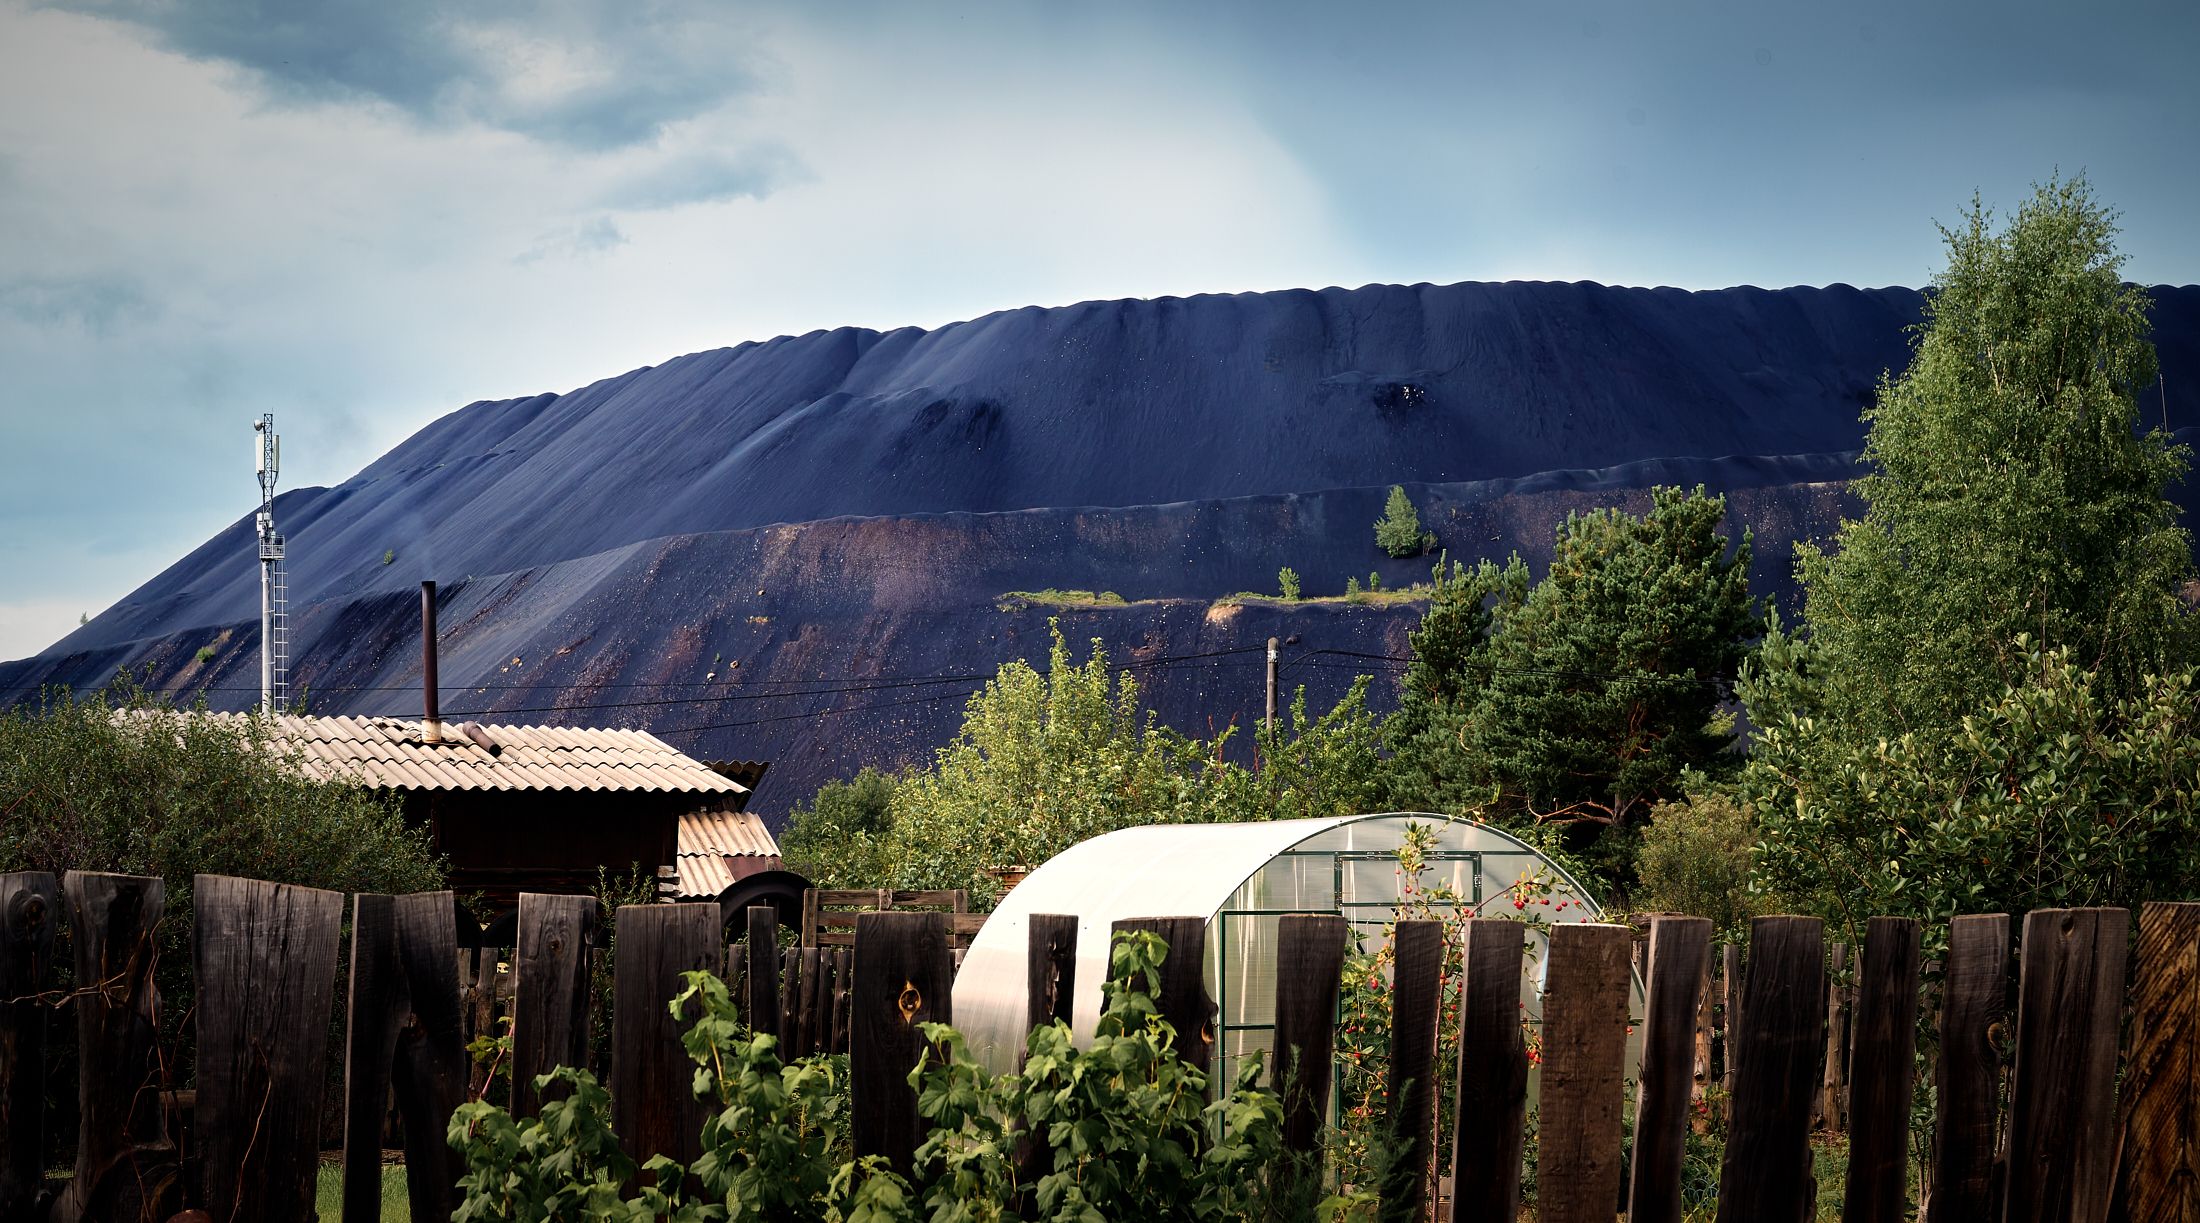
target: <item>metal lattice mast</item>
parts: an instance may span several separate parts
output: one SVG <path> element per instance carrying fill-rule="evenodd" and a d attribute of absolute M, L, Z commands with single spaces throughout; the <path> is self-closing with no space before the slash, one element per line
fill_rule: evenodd
<path fill-rule="evenodd" d="M 261 708 L 266 714 L 278 712 L 287 705 L 287 597 L 284 564 L 284 538 L 276 531 L 273 508 L 279 472 L 280 448 L 272 414 L 265 414 L 253 423 L 256 434 L 256 468 L 262 499 L 256 518 L 262 584 L 261 635 Z"/>

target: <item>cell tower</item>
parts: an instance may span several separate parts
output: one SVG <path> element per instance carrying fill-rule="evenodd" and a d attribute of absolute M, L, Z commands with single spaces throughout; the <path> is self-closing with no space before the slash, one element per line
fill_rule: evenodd
<path fill-rule="evenodd" d="M 273 510 L 279 470 L 280 444 L 271 412 L 254 421 L 256 469 L 262 500 L 256 517 L 262 592 L 261 627 L 261 706 L 264 713 L 275 714 L 287 706 L 287 631 L 284 538 L 276 531 Z"/>

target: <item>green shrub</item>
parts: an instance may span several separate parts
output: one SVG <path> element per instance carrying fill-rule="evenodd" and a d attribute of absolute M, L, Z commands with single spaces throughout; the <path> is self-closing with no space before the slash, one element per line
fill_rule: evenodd
<path fill-rule="evenodd" d="M 212 662 L 218 653 L 212 645 L 202 647 L 194 653 L 194 659 L 195 663 L 202 665 Z"/>
<path fill-rule="evenodd" d="M 807 805 L 794 808 L 779 839 L 783 862 L 821 888 L 877 887 L 887 882 L 890 873 L 886 857 L 887 839 L 893 824 L 892 803 L 900 780 L 895 776 L 867 766 L 852 779 L 825 784 Z"/>
<path fill-rule="evenodd" d="M 1279 570 L 1278 579 L 1282 598 L 1287 601 L 1297 601 L 1301 596 L 1302 587 L 1300 578 L 1296 571 L 1287 566 Z"/>
<path fill-rule="evenodd" d="M 1736 938 L 1746 933 L 1748 919 L 1771 910 L 1765 898 L 1751 891 L 1752 856 L 1760 835 L 1754 815 L 1729 793 L 1713 790 L 1658 804 L 1643 832 L 1636 862 L 1640 880 L 1633 907 L 1642 912 L 1682 913 L 1709 918 L 1720 935 Z"/>
<path fill-rule="evenodd" d="M 386 549 L 382 556 L 381 563 L 385 566 L 392 564 L 395 558 L 394 549 Z"/>
<path fill-rule="evenodd" d="M 1048 1219 L 1261 1218 L 1281 1151 L 1281 1103 L 1258 1086 L 1260 1060 L 1246 1059 L 1231 1090 L 1208 1102 L 1206 1073 L 1183 1063 L 1153 999 L 1166 946 L 1152 933 L 1118 935 L 1097 1037 L 1081 1050 L 1059 1022 L 1032 1031 L 1022 1071 L 996 1076 L 975 1063 L 952 1027 L 924 1024 L 928 1047 L 908 1077 L 931 1133 L 915 1154 L 913 1181 L 851 1151 L 844 1058 L 817 1057 L 783 1065 L 775 1038 L 743 1030 L 726 982 L 708 972 L 687 973 L 688 987 L 671 1005 L 675 1014 L 695 1017 L 682 1042 L 695 1065 L 694 1090 L 709 1103 L 698 1160 L 685 1167 L 662 1155 L 648 1162 L 655 1186 L 628 1191 L 637 1168 L 611 1130 L 609 1097 L 591 1073 L 562 1066 L 536 1082 L 566 1084 L 571 1094 L 545 1105 L 539 1118 L 516 1120 L 497 1105 L 475 1100 L 454 1112 L 448 1136 L 467 1167 L 457 1221 L 677 1220 L 683 1223 L 913 1223 L 920 1218 L 990 1223 L 1014 1219 L 1026 1194 Z M 1027 1181 L 1019 1150 L 1029 1144 L 1040 1175 Z"/>

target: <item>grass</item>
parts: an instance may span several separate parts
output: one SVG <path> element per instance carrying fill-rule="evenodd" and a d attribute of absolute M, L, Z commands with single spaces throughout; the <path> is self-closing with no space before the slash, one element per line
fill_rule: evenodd
<path fill-rule="evenodd" d="M 380 1218 L 386 1223 L 409 1223 L 411 1217 L 407 1200 L 405 1170 L 403 1164 L 385 1164 L 382 1175 Z M 316 1215 L 325 1223 L 331 1223 L 341 1218 L 342 1194 L 342 1168 L 337 1164 L 323 1163 L 319 1168 L 316 1189 Z"/>
<path fill-rule="evenodd" d="M 1129 602 L 1113 591 L 1096 592 L 1087 590 L 1047 588 L 1043 590 L 1005 592 L 997 601 L 997 607 L 1003 611 L 1014 611 L 1030 605 L 1075 606 L 1124 606 Z"/>

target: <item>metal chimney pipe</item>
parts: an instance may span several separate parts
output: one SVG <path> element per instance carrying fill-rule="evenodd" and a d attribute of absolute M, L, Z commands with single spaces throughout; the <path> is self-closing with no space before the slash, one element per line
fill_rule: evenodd
<path fill-rule="evenodd" d="M 442 740 L 439 703 L 438 653 L 436 619 L 436 582 L 424 579 L 421 583 L 422 650 L 424 715 L 423 720 L 423 739 L 431 744 Z"/>

